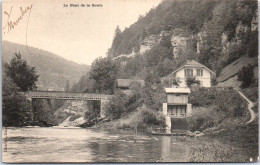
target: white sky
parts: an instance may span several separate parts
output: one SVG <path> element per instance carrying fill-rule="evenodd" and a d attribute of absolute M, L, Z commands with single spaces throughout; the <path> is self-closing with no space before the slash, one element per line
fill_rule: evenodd
<path fill-rule="evenodd" d="M 51 52 L 78 63 L 92 64 L 90 63 L 98 57 L 105 56 L 107 51 L 111 46 L 116 26 L 119 25 L 121 30 L 122 30 L 138 20 L 139 15 L 145 15 L 153 6 L 156 7 L 160 2 L 160 0 L 69 0 L 7 0 L 2 3 L 2 27 L 6 24 L 8 16 L 4 12 L 9 13 L 12 5 L 12 12 L 9 21 L 15 21 L 21 14 L 20 6 L 24 11 L 27 6 L 33 5 L 29 16 L 29 11 L 23 15 L 23 17 L 15 27 L 7 33 L 6 29 L 2 29 L 2 39 L 21 44 L 26 45 L 26 26 L 28 21 L 27 36 L 27 44 L 31 46 Z M 63 4 L 102 4 L 104 7 L 63 7 Z"/>

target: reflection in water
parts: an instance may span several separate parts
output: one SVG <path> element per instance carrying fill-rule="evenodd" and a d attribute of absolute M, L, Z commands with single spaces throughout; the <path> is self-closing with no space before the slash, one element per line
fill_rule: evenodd
<path fill-rule="evenodd" d="M 175 139 L 177 137 L 163 136 L 151 136 L 143 134 L 139 134 L 135 135 L 131 132 L 122 131 L 118 132 L 111 132 L 86 129 L 37 128 L 8 128 L 8 132 L 7 134 L 8 140 L 7 145 L 8 151 L 3 153 L 3 161 L 8 162 L 186 162 L 187 150 L 185 145 Z"/>

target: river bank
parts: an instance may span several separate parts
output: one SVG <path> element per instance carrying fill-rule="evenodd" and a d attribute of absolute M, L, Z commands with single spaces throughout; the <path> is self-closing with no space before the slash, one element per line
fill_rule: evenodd
<path fill-rule="evenodd" d="M 219 125 L 219 127 L 208 129 L 202 131 L 205 136 L 196 137 L 184 136 L 176 138 L 178 142 L 185 142 L 185 144 L 189 149 L 187 158 L 187 162 L 243 162 L 258 161 L 258 117 L 252 123 L 248 124 L 244 124 L 242 122 L 236 123 L 236 121 L 230 121 L 228 125 L 224 123 Z M 135 125 L 132 120 L 136 117 L 137 113 L 132 113 L 132 114 L 124 118 L 117 120 L 108 122 L 100 123 L 93 127 L 94 129 L 109 130 L 129 130 L 133 132 L 135 131 Z M 157 126 L 151 126 L 145 128 L 139 129 L 136 131 L 150 133 Z M 158 137 L 158 136 L 151 135 L 151 136 Z"/>
<path fill-rule="evenodd" d="M 242 125 L 231 128 L 232 127 L 219 131 L 215 132 L 207 133 L 203 136 L 194 138 L 190 137 L 186 137 L 186 145 L 190 146 L 190 150 L 188 158 L 188 161 L 193 162 L 254 162 L 258 161 L 258 157 L 259 153 L 258 148 L 258 119 L 252 123 L 246 125 Z"/>

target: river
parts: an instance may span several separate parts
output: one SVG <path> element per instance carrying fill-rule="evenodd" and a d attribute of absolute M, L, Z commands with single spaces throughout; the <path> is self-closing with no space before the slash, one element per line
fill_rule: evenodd
<path fill-rule="evenodd" d="M 76 128 L 45 128 L 41 127 L 33 128 L 15 128 L 3 128 L 2 137 L 7 140 L 6 145 L 7 152 L 2 152 L 3 160 L 5 162 L 75 162 L 186 162 L 188 151 L 188 147 L 178 139 L 180 137 L 162 136 L 153 136 L 148 134 L 140 133 L 134 134 L 133 131 L 107 131 L 90 129 Z"/>

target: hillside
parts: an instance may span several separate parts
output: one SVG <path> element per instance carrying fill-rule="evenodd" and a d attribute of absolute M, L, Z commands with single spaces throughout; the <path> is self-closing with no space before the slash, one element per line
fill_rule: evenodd
<path fill-rule="evenodd" d="M 119 78 L 141 77 L 146 79 L 153 83 L 157 83 L 160 78 L 168 74 L 174 68 L 187 59 L 187 57 L 194 59 L 203 64 L 215 72 L 219 77 L 224 68 L 238 59 L 250 59 L 245 63 L 254 65 L 254 61 L 258 54 L 258 27 L 257 23 L 258 17 L 257 10 L 257 1 L 251 0 L 252 1 L 244 0 L 238 1 L 234 0 L 226 1 L 217 1 L 199 0 L 191 1 L 187 0 L 177 1 L 164 1 L 155 8 L 151 9 L 145 16 L 140 16 L 136 22 L 122 31 L 117 27 L 112 45 L 108 52 L 108 57 L 115 59 L 121 63 L 119 74 Z M 225 74 L 225 80 L 235 75 L 237 71 L 232 73 Z"/>
<path fill-rule="evenodd" d="M 64 59 L 64 58 L 50 52 L 42 50 L 37 48 L 29 47 L 28 48 L 30 52 L 29 53 L 26 46 L 6 41 L 2 41 L 2 61 L 5 62 L 10 60 L 15 54 L 20 52 L 23 58 L 27 61 L 30 66 L 36 67 L 37 72 L 40 76 L 38 80 L 37 85 L 39 90 L 63 90 L 68 80 L 71 87 L 75 83 L 79 81 L 80 76 L 89 71 L 89 65 L 81 65 L 71 61 Z"/>
<path fill-rule="evenodd" d="M 241 83 L 239 82 L 238 81 L 238 76 L 237 76 L 239 71 L 244 67 L 249 66 L 247 65 L 252 65 L 254 68 L 254 75 L 255 79 L 258 79 L 258 59 L 257 57 L 251 58 L 244 56 L 243 56 L 238 59 L 225 67 L 224 67 L 219 76 L 217 79 L 218 83 L 218 86 L 228 86 L 239 87 Z"/>

